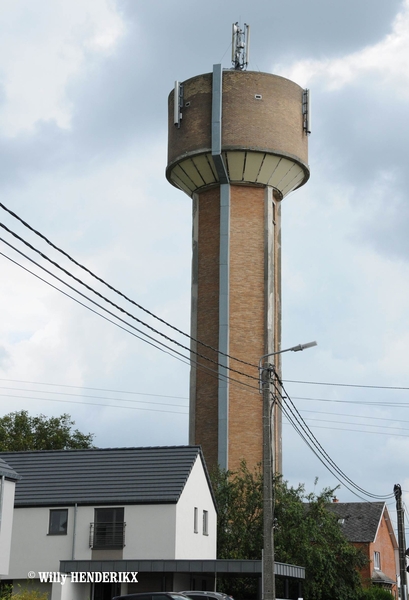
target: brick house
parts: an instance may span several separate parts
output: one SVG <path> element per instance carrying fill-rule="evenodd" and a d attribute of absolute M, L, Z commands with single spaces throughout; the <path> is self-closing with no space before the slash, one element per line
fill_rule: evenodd
<path fill-rule="evenodd" d="M 394 593 L 396 589 L 397 573 L 399 573 L 398 558 L 398 545 L 387 508 L 385 503 L 379 502 L 345 503 L 338 502 L 335 498 L 333 503 L 329 505 L 329 509 L 337 516 L 343 532 L 345 536 L 355 547 L 360 548 L 368 559 L 368 563 L 361 571 L 362 582 L 365 587 L 375 585 L 386 589 Z"/>

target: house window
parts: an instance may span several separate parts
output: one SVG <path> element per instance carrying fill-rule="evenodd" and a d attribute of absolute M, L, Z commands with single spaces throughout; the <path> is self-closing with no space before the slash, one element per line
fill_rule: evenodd
<path fill-rule="evenodd" d="M 208 511 L 204 510 L 203 511 L 203 535 L 208 535 Z"/>
<path fill-rule="evenodd" d="M 95 508 L 95 522 L 91 523 L 90 534 L 90 547 L 97 549 L 106 549 L 123 548 L 125 545 L 125 532 L 124 511 L 123 507 L 109 507 L 105 508 Z"/>
<path fill-rule="evenodd" d="M 198 533 L 198 508 L 196 507 L 194 507 L 194 533 Z"/>
<path fill-rule="evenodd" d="M 381 569 L 380 558 L 380 552 L 375 551 L 374 554 L 374 568 L 375 570 L 379 570 Z"/>
<path fill-rule="evenodd" d="M 48 535 L 66 535 L 67 533 L 68 513 L 68 509 L 51 509 L 49 516 L 49 526 Z"/>

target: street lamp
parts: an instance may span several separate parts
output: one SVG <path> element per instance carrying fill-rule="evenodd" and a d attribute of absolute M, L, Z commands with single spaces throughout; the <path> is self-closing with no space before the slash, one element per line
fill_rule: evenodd
<path fill-rule="evenodd" d="M 274 551 L 273 510 L 273 437 L 274 431 L 271 425 L 271 410 L 274 403 L 272 399 L 271 388 L 272 375 L 275 374 L 274 366 L 269 363 L 261 363 L 268 357 L 290 351 L 296 352 L 318 345 L 315 341 L 263 355 L 260 359 L 259 363 L 260 379 L 260 390 L 263 395 L 263 534 L 264 538 L 263 563 L 262 600 L 275 600 Z"/>

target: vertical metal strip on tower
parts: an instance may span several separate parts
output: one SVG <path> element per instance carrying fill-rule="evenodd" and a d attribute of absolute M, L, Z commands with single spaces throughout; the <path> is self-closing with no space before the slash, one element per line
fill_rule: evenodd
<path fill-rule="evenodd" d="M 222 150 L 222 79 L 223 73 L 221 64 L 213 65 L 212 92 L 212 137 L 211 141 L 212 145 L 212 157 L 219 179 L 220 184 L 229 184 L 228 174 L 225 166 L 221 152 Z"/>
<path fill-rule="evenodd" d="M 220 353 L 218 358 L 219 366 L 218 401 L 218 462 L 220 467 L 224 469 L 228 469 L 228 421 L 229 399 L 229 387 L 228 374 L 229 360 L 226 355 L 229 353 L 229 257 L 230 235 L 230 185 L 223 183 L 220 187 L 220 247 L 219 270 L 219 349 Z"/>
<path fill-rule="evenodd" d="M 226 356 L 229 352 L 229 258 L 230 236 L 230 188 L 228 176 L 221 153 L 222 147 L 222 78 L 223 74 L 221 65 L 213 65 L 212 94 L 212 156 L 220 182 L 220 238 L 219 261 L 219 352 L 218 359 L 219 364 L 218 371 L 219 376 L 218 391 L 218 461 L 220 468 L 228 469 L 228 426 L 229 392 L 228 374 L 229 360 Z"/>
<path fill-rule="evenodd" d="M 274 336 L 274 327 L 275 315 L 274 311 L 275 305 L 275 290 L 273 273 L 275 269 L 274 258 L 274 237 L 273 190 L 269 185 L 265 189 L 265 220 L 264 263 L 265 314 L 265 328 L 266 336 L 264 354 L 271 354 L 275 351 Z"/>
<path fill-rule="evenodd" d="M 265 189 L 265 214 L 264 272 L 265 306 L 265 354 L 270 354 L 281 351 L 281 203 L 274 198 L 273 188 L 268 185 Z M 281 448 L 282 426 L 282 415 L 279 403 L 275 402 L 272 416 L 273 430 L 273 473 L 282 473 L 282 453 Z M 281 357 L 278 353 L 274 358 L 274 367 L 281 380 Z M 276 391 L 279 392 L 277 380 L 275 382 Z"/>
<path fill-rule="evenodd" d="M 281 351 L 282 311 L 282 307 L 281 302 L 282 298 L 281 275 L 281 200 L 274 200 L 275 209 L 274 222 L 275 264 L 274 278 L 275 284 L 275 344 L 277 351 Z M 281 403 L 276 403 L 274 409 L 274 422 L 275 448 L 275 464 L 274 462 L 275 473 L 283 474 L 282 462 L 282 414 Z M 280 380 L 282 379 L 282 355 L 278 354 L 276 358 L 276 371 Z M 281 393 L 281 389 L 278 383 L 278 392 Z"/>
<path fill-rule="evenodd" d="M 196 430 L 195 426 L 196 420 L 196 396 L 197 374 L 197 368 L 196 364 L 197 358 L 197 324 L 198 302 L 198 245 L 199 223 L 198 195 L 193 193 L 192 218 L 192 264 L 191 287 L 191 340 L 190 344 L 191 350 L 190 394 L 189 395 L 189 444 L 195 445 Z"/>

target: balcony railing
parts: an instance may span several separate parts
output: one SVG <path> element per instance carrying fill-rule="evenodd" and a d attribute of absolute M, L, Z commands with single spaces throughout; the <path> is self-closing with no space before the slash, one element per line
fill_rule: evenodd
<path fill-rule="evenodd" d="M 123 548 L 125 545 L 125 529 L 126 523 L 100 522 L 95 522 L 90 524 L 90 538 L 89 542 L 90 548 L 99 549 L 112 549 Z"/>

